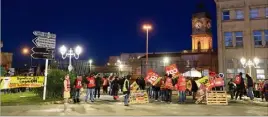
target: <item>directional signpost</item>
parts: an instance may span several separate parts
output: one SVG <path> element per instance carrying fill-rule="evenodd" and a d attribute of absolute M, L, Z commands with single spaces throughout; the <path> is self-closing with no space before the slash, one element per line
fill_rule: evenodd
<path fill-rule="evenodd" d="M 44 90 L 43 95 L 43 100 L 45 100 L 46 96 L 46 92 L 47 78 L 48 60 L 50 59 L 54 59 L 54 52 L 56 45 L 56 34 L 54 34 L 47 32 L 34 31 L 33 34 L 37 37 L 32 40 L 32 42 L 37 46 L 32 48 L 32 52 L 31 57 L 35 59 L 46 59 L 45 70 Z"/>

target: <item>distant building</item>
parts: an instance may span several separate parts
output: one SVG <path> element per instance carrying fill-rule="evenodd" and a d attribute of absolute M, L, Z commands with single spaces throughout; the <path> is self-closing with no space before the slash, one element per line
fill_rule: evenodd
<path fill-rule="evenodd" d="M 240 72 L 245 73 L 249 73 L 249 68 L 244 68 L 241 64 L 240 59 L 244 56 L 247 60 L 256 57 L 260 58 L 260 62 L 257 68 L 251 68 L 251 74 L 254 79 L 261 79 L 268 78 L 268 0 L 215 0 L 217 9 L 217 19 L 218 49 L 219 67 L 219 71 L 225 73 L 227 78 L 234 78 L 234 76 Z"/>
<path fill-rule="evenodd" d="M 207 70 L 218 72 L 218 62 L 217 51 L 213 50 L 212 47 L 212 42 L 211 23 L 211 19 L 207 13 L 208 12 L 202 11 L 203 12 L 198 12 L 193 14 L 192 19 L 192 50 L 185 50 L 180 52 L 176 52 L 158 53 L 149 54 L 148 59 L 148 63 L 147 68 L 152 69 L 156 72 L 161 75 L 165 74 L 165 66 L 172 64 L 176 64 L 178 68 L 181 73 L 185 72 L 193 68 L 197 69 L 199 71 L 209 71 Z M 144 77 L 146 74 L 146 60 L 144 55 L 141 60 L 141 72 Z M 169 58 L 169 62 L 168 63 L 164 63 L 163 58 L 164 60 L 164 56 Z M 200 6 L 198 7 L 202 7 L 204 6 Z"/>
<path fill-rule="evenodd" d="M 12 67 L 13 55 L 13 53 L 3 52 L 2 51 L 3 43 L 1 40 L 1 56 L 0 54 L 1 58 L 1 63 L 0 61 L 1 65 L 1 66 L 6 67 L 4 68 L 8 68 L 7 69 Z"/>

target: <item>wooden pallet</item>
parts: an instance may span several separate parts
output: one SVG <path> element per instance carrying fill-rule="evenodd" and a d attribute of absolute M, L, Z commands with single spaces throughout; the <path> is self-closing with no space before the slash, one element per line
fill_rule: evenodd
<path fill-rule="evenodd" d="M 206 94 L 206 101 L 207 105 L 228 105 L 228 102 L 227 95 L 226 91 L 208 91 Z"/>

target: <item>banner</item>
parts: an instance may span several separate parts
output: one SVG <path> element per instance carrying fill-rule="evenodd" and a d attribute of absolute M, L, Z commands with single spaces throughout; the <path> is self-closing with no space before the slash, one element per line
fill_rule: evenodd
<path fill-rule="evenodd" d="M 14 76 L 12 77 L 0 77 L 0 89 L 8 89 L 13 88 L 30 87 L 42 87 L 44 82 L 44 76 Z"/>
<path fill-rule="evenodd" d="M 169 75 L 170 74 L 174 77 L 172 78 L 178 77 L 179 73 L 178 69 L 176 65 L 177 64 L 173 64 L 169 66 L 167 66 L 165 67 L 166 73 L 167 74 Z"/>
<path fill-rule="evenodd" d="M 129 98 L 130 104 L 140 104 L 149 103 L 149 100 L 147 92 L 142 90 L 137 90 L 139 91 L 134 91 L 130 93 L 130 97 Z"/>
<path fill-rule="evenodd" d="M 136 82 L 133 82 L 130 87 L 130 89 L 134 91 L 138 90 L 139 86 Z"/>
<path fill-rule="evenodd" d="M 152 84 L 153 86 L 157 84 L 160 80 L 161 79 L 158 74 L 154 72 L 151 70 L 149 70 L 145 79 L 145 81 L 146 81 Z"/>

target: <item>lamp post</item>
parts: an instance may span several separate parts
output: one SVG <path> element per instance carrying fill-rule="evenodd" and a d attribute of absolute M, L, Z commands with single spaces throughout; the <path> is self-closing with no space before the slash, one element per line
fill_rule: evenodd
<path fill-rule="evenodd" d="M 145 24 L 144 26 L 143 24 L 143 29 L 146 30 L 146 71 L 147 73 L 148 59 L 148 38 L 149 30 L 153 29 L 151 28 L 153 27 L 149 24 Z"/>
<path fill-rule="evenodd" d="M 68 57 L 69 57 L 69 64 L 68 68 L 69 72 L 71 72 L 73 68 L 72 64 L 71 66 L 71 61 L 72 57 L 75 57 L 73 58 L 78 59 L 80 54 L 82 53 L 82 48 L 79 46 L 76 47 L 74 51 L 71 47 L 67 52 L 67 48 L 63 45 L 60 49 L 60 53 L 62 54 L 62 58 L 64 59 Z"/>
<path fill-rule="evenodd" d="M 256 56 L 253 60 L 253 61 L 250 59 L 246 60 L 243 56 L 240 60 L 241 63 L 244 68 L 249 67 L 249 72 L 250 76 L 252 76 L 251 71 L 251 69 L 252 67 L 257 68 L 257 67 L 259 63 L 259 60 Z"/>
<path fill-rule="evenodd" d="M 22 54 L 25 55 L 31 54 L 30 53 L 30 52 L 29 48 L 25 47 L 22 49 Z M 30 68 L 32 67 L 32 57 L 30 56 L 31 59 Z"/>
<path fill-rule="evenodd" d="M 89 61 L 90 71 L 91 74 L 92 61 L 93 62 L 91 58 Z"/>

